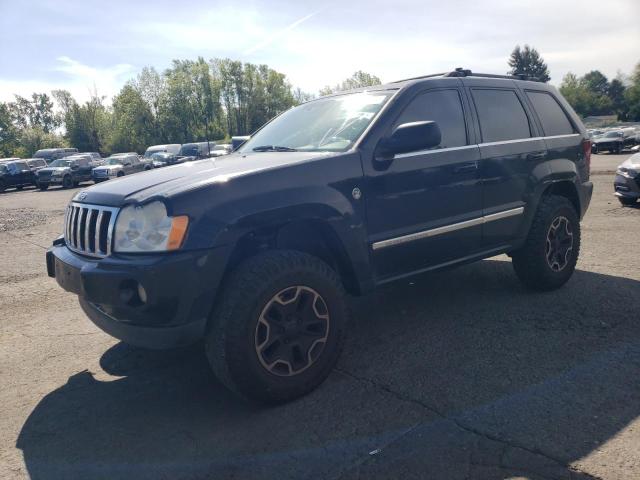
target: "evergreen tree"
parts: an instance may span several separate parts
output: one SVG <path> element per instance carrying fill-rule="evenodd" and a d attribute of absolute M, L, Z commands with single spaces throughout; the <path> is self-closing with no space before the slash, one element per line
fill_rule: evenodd
<path fill-rule="evenodd" d="M 516 75 L 524 75 L 536 78 L 541 81 L 548 82 L 551 78 L 546 64 L 536 49 L 525 44 L 522 49 L 518 44 L 512 52 L 508 62 L 511 69 L 507 74 Z"/>

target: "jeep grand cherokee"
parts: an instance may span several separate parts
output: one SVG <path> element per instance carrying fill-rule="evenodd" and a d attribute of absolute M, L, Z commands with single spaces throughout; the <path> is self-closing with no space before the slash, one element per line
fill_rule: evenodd
<path fill-rule="evenodd" d="M 590 202 L 593 185 L 589 182 L 590 140 L 578 117 L 553 86 L 520 78 L 477 74 L 460 69 L 453 72 L 407 80 L 328 96 L 292 108 L 265 125 L 235 152 L 227 156 L 182 164 L 94 186 L 77 194 L 66 210 L 64 233 L 47 253 L 48 272 L 63 288 L 78 295 L 82 309 L 97 326 L 125 342 L 143 347 L 168 348 L 203 340 L 212 369 L 228 388 L 246 397 L 268 402 L 286 401 L 309 392 L 327 378 L 341 351 L 348 320 L 346 292 L 357 296 L 396 279 L 506 253 L 512 257 L 516 275 L 531 289 L 546 290 L 560 288 L 573 274 L 580 248 L 580 221 Z"/>

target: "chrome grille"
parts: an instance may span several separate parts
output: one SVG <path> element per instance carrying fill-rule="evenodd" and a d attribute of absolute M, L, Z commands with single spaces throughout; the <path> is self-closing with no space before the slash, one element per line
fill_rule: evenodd
<path fill-rule="evenodd" d="M 72 202 L 66 209 L 64 225 L 64 236 L 67 247 L 73 251 L 86 255 L 97 257 L 105 257 L 111 253 L 113 233 L 118 208 Z"/>

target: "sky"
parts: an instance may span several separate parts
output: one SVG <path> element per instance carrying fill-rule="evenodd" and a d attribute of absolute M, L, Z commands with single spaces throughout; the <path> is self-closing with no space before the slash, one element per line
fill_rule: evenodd
<path fill-rule="evenodd" d="M 46 92 L 63 87 L 80 100 L 87 99 L 93 89 L 110 99 L 130 79 L 135 77 L 144 66 L 152 66 L 161 71 L 169 66 L 173 58 L 186 59 L 225 57 L 252 63 L 265 64 L 287 75 L 291 85 L 316 94 L 322 86 L 337 84 L 359 69 L 389 81 L 462 67 L 485 73 L 506 73 L 508 56 L 516 44 L 529 44 L 537 48 L 549 66 L 553 84 L 557 85 L 568 71 L 581 75 L 596 68 L 612 79 L 618 72 L 629 73 L 640 60 L 640 0 L 509 0 L 441 1 L 421 0 L 366 1 L 362 0 L 317 1 L 289 0 L 206 1 L 184 0 L 176 1 L 0 0 L 0 101 L 12 100 L 14 94 L 28 96 L 33 92 Z"/>

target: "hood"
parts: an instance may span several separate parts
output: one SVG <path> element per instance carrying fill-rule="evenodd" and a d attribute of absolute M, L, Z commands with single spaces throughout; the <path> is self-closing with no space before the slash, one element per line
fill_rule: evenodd
<path fill-rule="evenodd" d="M 121 169 L 124 167 L 121 165 L 102 165 L 94 168 L 94 170 L 98 170 L 102 171 L 107 170 L 116 170 Z"/>
<path fill-rule="evenodd" d="M 640 170 L 640 153 L 633 155 L 626 160 L 617 167 L 619 168 L 625 168 L 629 169 Z"/>
<path fill-rule="evenodd" d="M 620 141 L 624 141 L 623 137 L 606 137 L 602 136 L 596 138 L 592 140 L 592 143 L 606 143 Z"/>
<path fill-rule="evenodd" d="M 153 169 L 138 175 L 126 176 L 93 186 L 78 193 L 73 200 L 93 204 L 118 207 L 126 203 L 143 202 L 152 198 L 168 198 L 189 190 L 203 188 L 219 183 L 224 183 L 236 177 L 257 174 L 262 171 L 284 167 L 335 155 L 333 152 L 254 152 L 250 153 L 236 153 L 213 159 L 207 159 L 177 164 L 159 169 Z"/>
<path fill-rule="evenodd" d="M 38 173 L 45 174 L 52 174 L 56 172 L 61 172 L 70 171 L 70 167 L 45 167 L 38 170 Z"/>

